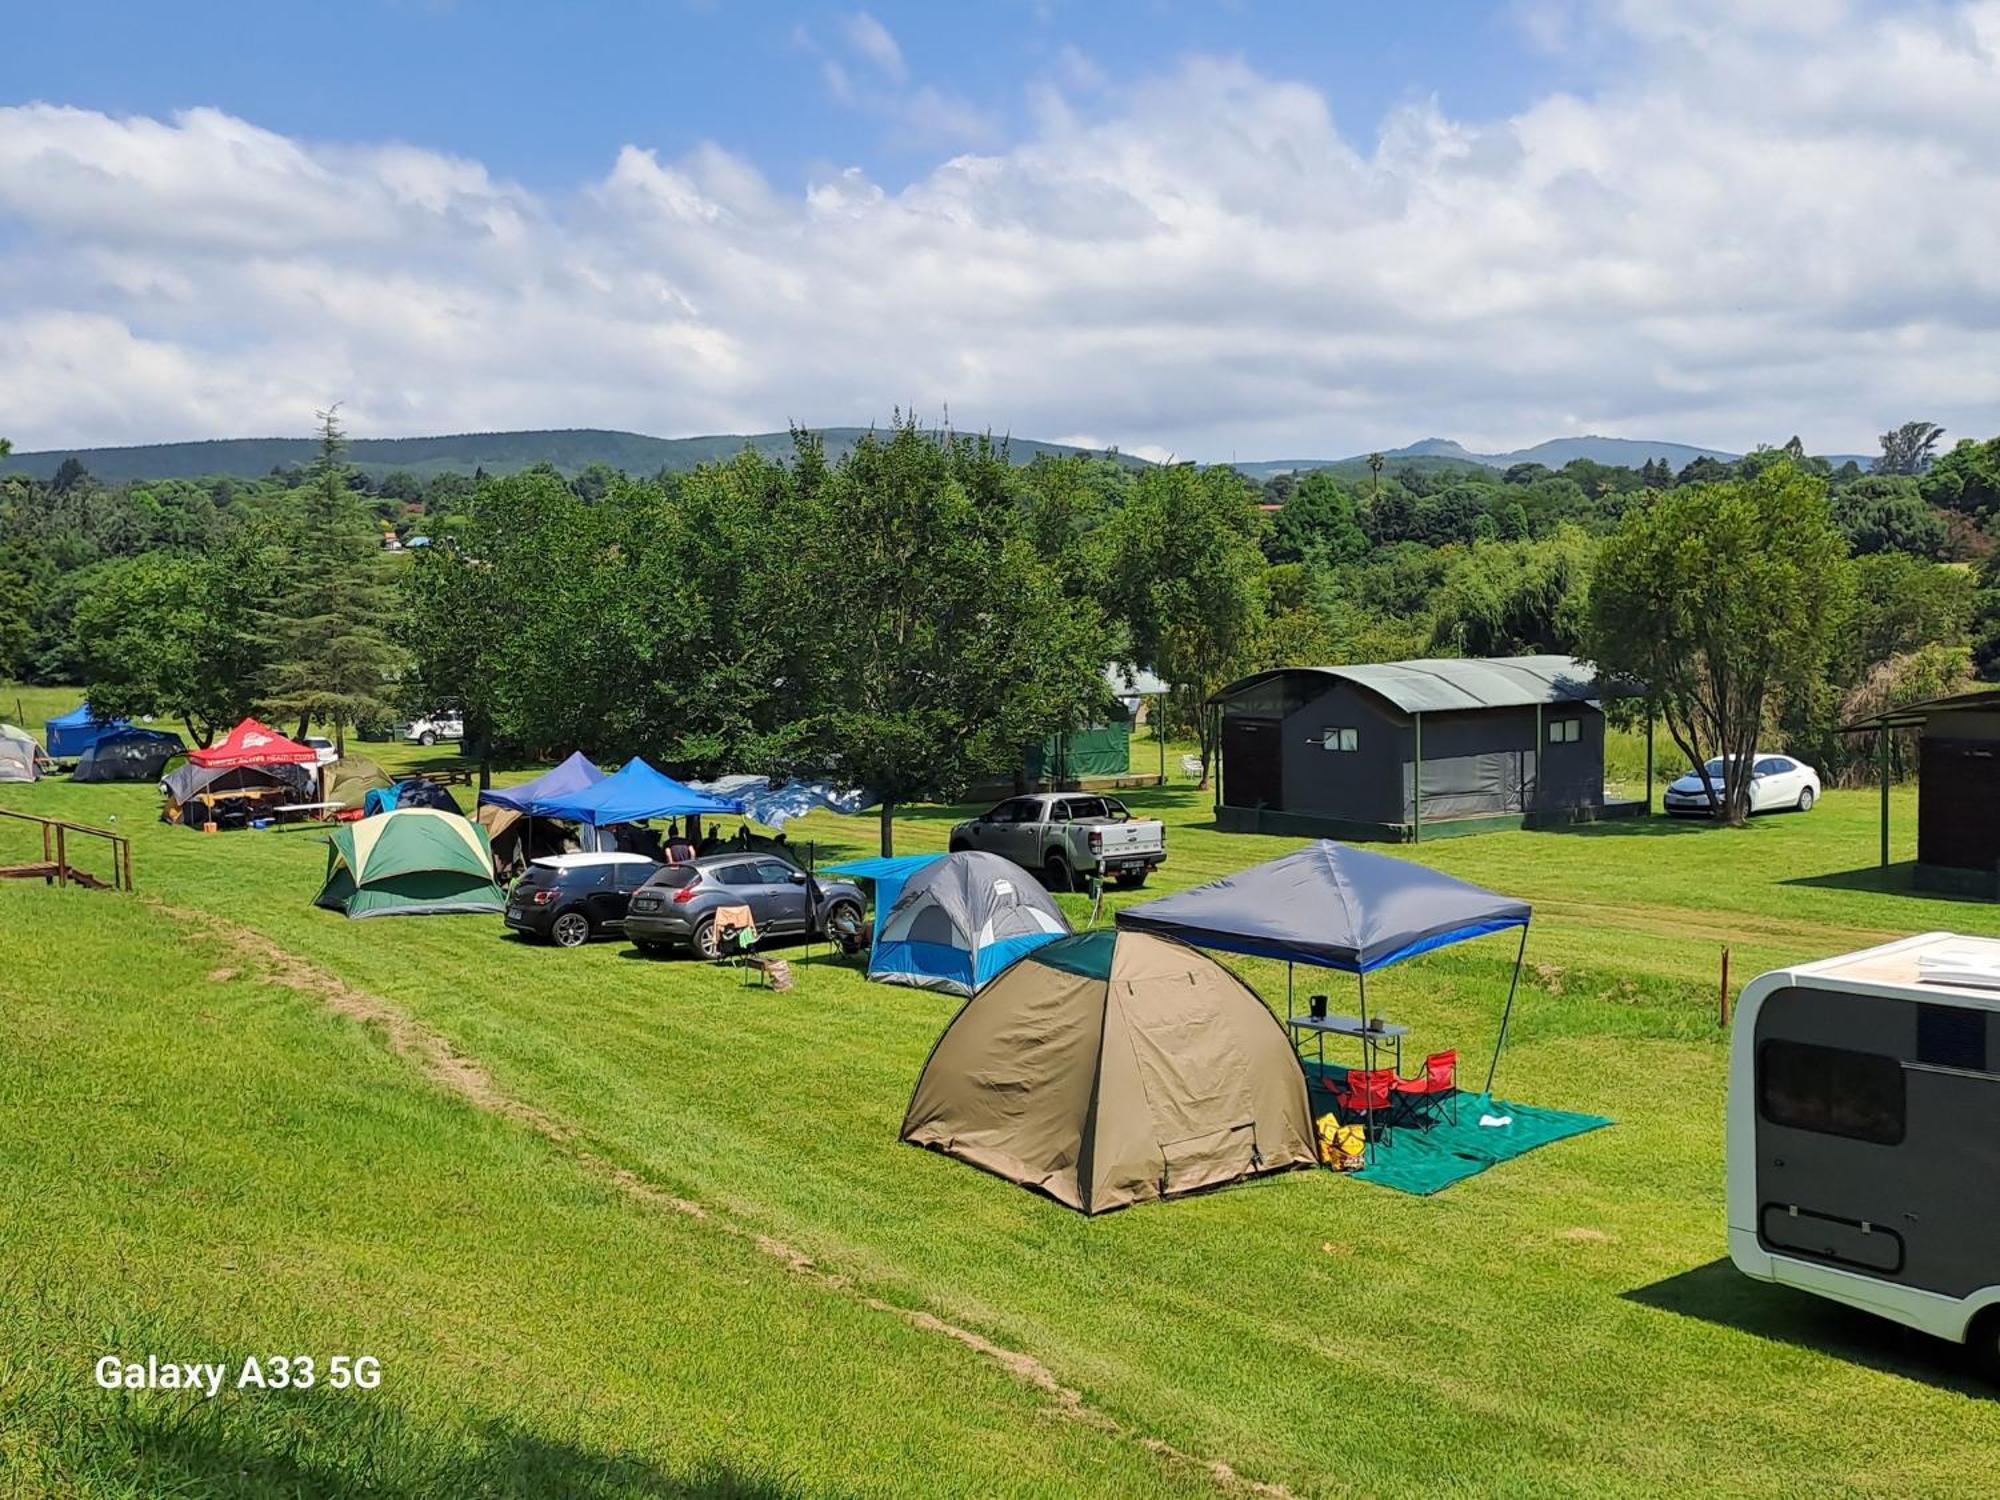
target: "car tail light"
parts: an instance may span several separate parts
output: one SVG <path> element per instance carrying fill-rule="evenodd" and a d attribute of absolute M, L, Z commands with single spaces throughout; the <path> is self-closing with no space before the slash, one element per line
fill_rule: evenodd
<path fill-rule="evenodd" d="M 692 901 L 697 893 L 699 881 L 691 881 L 677 890 L 673 898 L 674 904 L 686 904 Z"/>
<path fill-rule="evenodd" d="M 1088 835 L 1088 847 L 1093 854 L 1101 852 L 1102 844 L 1102 835 L 1100 831 L 1092 830 Z"/>
<path fill-rule="evenodd" d="M 537 906 L 544 906 L 553 902 L 556 898 L 557 893 L 554 889 L 546 888 L 535 889 L 532 898 L 533 904 Z"/>

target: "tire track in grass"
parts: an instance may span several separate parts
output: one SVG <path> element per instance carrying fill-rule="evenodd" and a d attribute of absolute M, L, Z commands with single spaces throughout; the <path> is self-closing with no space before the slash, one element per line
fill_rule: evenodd
<path fill-rule="evenodd" d="M 211 914 L 144 898 L 147 905 L 186 932 L 194 932 L 226 946 L 239 962 L 253 967 L 264 981 L 316 1001 L 335 1014 L 380 1031 L 394 1054 L 416 1066 L 427 1080 L 469 1104 L 539 1134 L 588 1175 L 638 1204 L 687 1217 L 750 1244 L 797 1276 L 925 1332 L 953 1340 L 1043 1394 L 1055 1415 L 1134 1441 L 1167 1464 L 1201 1472 L 1227 1493 L 1253 1495 L 1268 1500 L 1298 1500 L 1285 1486 L 1248 1479 L 1224 1461 L 1192 1455 L 1164 1440 L 1136 1430 L 1090 1405 L 1078 1390 L 1065 1386 L 1037 1356 L 1002 1345 L 925 1310 L 897 1305 L 860 1288 L 847 1275 L 819 1266 L 809 1255 L 775 1238 L 723 1218 L 703 1204 L 669 1192 L 584 1146 L 579 1128 L 503 1091 L 481 1063 L 457 1051 L 445 1037 L 384 999 L 351 986 L 341 978 L 293 954 L 264 934 Z"/>

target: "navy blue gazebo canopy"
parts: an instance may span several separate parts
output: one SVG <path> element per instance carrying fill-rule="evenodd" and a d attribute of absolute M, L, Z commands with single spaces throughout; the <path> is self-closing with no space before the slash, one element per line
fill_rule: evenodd
<path fill-rule="evenodd" d="M 1531 911 L 1528 903 L 1499 894 L 1413 862 L 1321 840 L 1291 854 L 1206 884 L 1118 912 L 1117 925 L 1171 936 L 1193 946 L 1278 960 L 1287 963 L 1287 1021 L 1292 1015 L 1291 965 L 1302 963 L 1356 974 L 1363 1024 L 1367 1025 L 1367 974 L 1404 959 L 1451 944 L 1517 927 L 1523 930 L 1485 1087 L 1489 1095 L 1517 993 Z"/>
<path fill-rule="evenodd" d="M 578 750 L 557 766 L 528 782 L 512 787 L 482 791 L 476 800 L 482 805 L 495 805 L 526 814 L 540 814 L 545 805 L 557 799 L 576 795 L 605 779 L 606 774 Z"/>
<path fill-rule="evenodd" d="M 1117 925 L 1166 934 L 1196 946 L 1364 974 L 1439 947 L 1529 923 L 1531 906 L 1421 865 L 1331 841 L 1320 841 L 1289 855 L 1191 889 L 1128 908 L 1117 915 Z"/>

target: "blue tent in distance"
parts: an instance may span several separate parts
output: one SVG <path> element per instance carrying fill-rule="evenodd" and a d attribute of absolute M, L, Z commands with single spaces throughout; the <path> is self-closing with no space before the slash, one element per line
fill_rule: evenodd
<path fill-rule="evenodd" d="M 1529 923 L 1530 904 L 1492 892 L 1420 864 L 1331 841 L 1319 841 L 1301 850 L 1203 885 L 1128 908 L 1117 914 L 1117 925 L 1160 933 L 1200 947 L 1366 974 L 1428 950 Z"/>
<path fill-rule="evenodd" d="M 127 720 L 100 720 L 95 717 L 86 701 L 69 712 L 45 721 L 45 745 L 49 756 L 60 759 L 68 759 L 80 756 L 100 739 L 116 731 L 129 727 Z"/>
<path fill-rule="evenodd" d="M 744 813 L 739 799 L 715 797 L 695 790 L 650 766 L 643 758 L 635 757 L 614 773 L 573 793 L 542 799 L 534 809 L 536 815 L 564 819 L 597 828 L 664 817 L 706 816 Z"/>
<path fill-rule="evenodd" d="M 492 805 L 531 815 L 545 815 L 544 804 L 556 799 L 575 795 L 606 779 L 606 774 L 579 751 L 572 754 L 551 770 L 529 781 L 512 787 L 482 791 L 477 798 L 478 805 Z"/>

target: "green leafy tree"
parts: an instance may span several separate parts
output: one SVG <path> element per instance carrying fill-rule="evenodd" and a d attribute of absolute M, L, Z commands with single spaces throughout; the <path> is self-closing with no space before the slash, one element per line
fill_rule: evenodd
<path fill-rule="evenodd" d="M 1023 535 L 1005 452 L 989 441 L 933 437 L 901 419 L 886 439 L 868 434 L 827 471 L 810 443 L 800 455 L 799 503 L 783 540 L 798 550 L 802 591 L 792 602 L 798 630 L 812 642 L 812 667 L 788 692 L 826 768 L 881 795 L 881 852 L 892 853 L 897 806 L 918 797 L 955 795 L 973 781 L 1017 767 L 1024 746 L 1101 709 L 1110 644 L 1101 621 L 1063 596 L 1060 578 Z"/>
<path fill-rule="evenodd" d="M 1271 524 L 1266 543 L 1269 560 L 1276 564 L 1310 562 L 1321 566 L 1355 561 L 1366 553 L 1371 543 L 1361 525 L 1359 506 L 1331 474 L 1320 471 L 1308 474 L 1296 484 Z"/>
<path fill-rule="evenodd" d="M 1944 434 L 1945 428 L 1929 421 L 1910 421 L 1880 436 L 1881 453 L 1875 462 L 1873 471 L 1878 474 L 1919 476 L 1930 466 L 1936 446 Z"/>
<path fill-rule="evenodd" d="M 1202 766 L 1201 785 L 1206 785 L 1215 750 L 1213 721 L 1205 706 L 1208 696 L 1237 676 L 1254 644 L 1264 614 L 1263 563 L 1259 541 L 1261 516 L 1247 500 L 1240 481 L 1232 472 L 1175 465 L 1142 473 L 1115 523 L 1111 591 L 1116 607 L 1129 626 L 1134 656 L 1169 684 L 1168 705 L 1175 722 L 1195 728 Z"/>
<path fill-rule="evenodd" d="M 1920 496 L 1917 482 L 1909 477 L 1874 474 L 1861 477 L 1833 492 L 1832 514 L 1857 555 L 1894 551 L 1931 559 L 1944 557 L 1949 539 L 1944 520 Z"/>
<path fill-rule="evenodd" d="M 1435 650 L 1468 657 L 1542 653 L 1573 654 L 1582 642 L 1595 546 L 1588 534 L 1570 526 L 1544 541 L 1478 545 L 1455 559 L 1438 594 L 1431 646 Z"/>
<path fill-rule="evenodd" d="M 94 708 L 105 717 L 168 716 L 181 720 L 193 740 L 202 744 L 253 710 L 268 651 L 257 618 L 268 583 L 268 552 L 259 536 L 245 531 L 218 553 L 197 556 L 162 552 L 116 561 L 96 571 L 77 605 L 73 621 L 79 664 Z"/>
<path fill-rule="evenodd" d="M 1850 583 L 1845 544 L 1829 518 L 1824 483 L 1781 461 L 1751 479 L 1680 488 L 1629 514 L 1601 549 L 1591 591 L 1585 653 L 1607 674 L 1644 684 L 1677 745 L 1708 783 L 1705 762 L 1717 754 L 1741 766 L 1757 751 L 1759 734 L 1784 695 L 1821 688 Z M 1737 773 L 1710 790 L 1726 823 L 1741 824 L 1747 816 L 1749 777 Z"/>
<path fill-rule="evenodd" d="M 386 579 L 378 532 L 349 483 L 344 459 L 345 439 L 334 408 L 320 413 L 320 450 L 301 494 L 299 521 L 285 558 L 279 595 L 265 618 L 273 645 L 272 666 L 261 701 L 268 712 L 295 721 L 301 735 L 315 723 L 331 726 L 336 745 L 344 751 L 345 730 L 359 722 L 390 717 L 387 683 L 400 658 L 389 635 L 396 596 Z"/>
<path fill-rule="evenodd" d="M 1964 439 L 1933 463 L 1919 480 L 1921 495 L 1928 504 L 1984 521 L 2000 513 L 2000 436 L 1983 441 Z"/>

